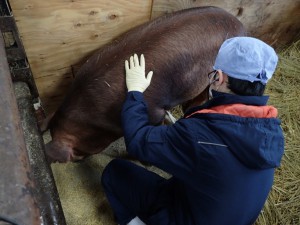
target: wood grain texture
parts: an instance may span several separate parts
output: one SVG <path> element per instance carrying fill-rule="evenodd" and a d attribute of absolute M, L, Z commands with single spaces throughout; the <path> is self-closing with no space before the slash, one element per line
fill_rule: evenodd
<path fill-rule="evenodd" d="M 244 24 L 248 31 L 250 36 L 253 36 L 261 39 L 275 47 L 280 47 L 300 38 L 300 24 L 299 20 L 300 16 L 300 0 L 284 0 L 286 1 L 278 0 L 229 0 L 225 1 L 221 0 L 153 0 L 153 9 L 151 18 L 157 17 L 165 13 L 187 8 L 203 6 L 217 6 L 226 10 L 235 16 Z"/>
<path fill-rule="evenodd" d="M 120 34 L 133 27 L 166 13 L 187 8 L 212 5 L 223 8 L 238 18 L 246 27 L 250 35 L 261 39 L 275 47 L 282 46 L 300 38 L 300 0 L 230 0 L 226 1 L 220 0 L 132 0 L 128 1 L 116 0 L 53 0 L 49 1 L 29 0 L 10 0 L 10 2 L 35 80 L 44 107 L 48 113 L 53 112 L 61 102 L 64 95 L 81 63 L 95 50 L 107 43 Z"/>
<path fill-rule="evenodd" d="M 133 0 L 129 1 L 115 0 L 53 0 L 49 1 L 29 0 L 10 0 L 11 7 L 21 36 L 42 102 L 47 112 L 53 111 L 61 101 L 81 62 L 95 50 L 107 43 L 120 34 L 131 28 L 149 20 L 152 0 Z"/>

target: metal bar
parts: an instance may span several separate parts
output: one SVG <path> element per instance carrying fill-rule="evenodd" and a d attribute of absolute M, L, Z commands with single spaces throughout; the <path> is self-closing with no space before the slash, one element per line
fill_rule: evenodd
<path fill-rule="evenodd" d="M 43 139 L 39 130 L 37 122 L 35 115 L 32 98 L 29 88 L 27 84 L 23 82 L 15 82 L 14 84 L 16 96 L 25 138 L 25 141 L 34 178 L 36 185 L 35 193 L 42 216 L 43 220 L 43 225 L 64 225 L 66 224 L 58 194 L 55 184 L 51 168 L 47 162 L 46 157 L 44 153 L 44 144 Z"/>
<path fill-rule="evenodd" d="M 22 81 L 20 82 L 25 82 L 28 84 L 30 91 L 34 98 L 38 97 L 38 95 L 34 79 L 31 72 L 29 65 L 26 60 L 21 59 L 23 60 L 19 60 L 11 61 L 9 64 L 10 68 L 12 72 L 12 81 L 15 82 Z"/>
<path fill-rule="evenodd" d="M 26 149 L 23 133 L 13 87 L 9 68 L 6 56 L 4 41 L 0 34 L 0 169 L 1 173 L 0 180 L 0 212 L 2 216 L 12 219 L 19 224 L 25 224 L 36 225 L 41 224 L 40 213 L 33 191 L 35 187 L 32 176 L 28 155 Z"/>
<path fill-rule="evenodd" d="M 11 46 L 6 48 L 8 60 L 17 60 L 22 59 L 26 57 L 25 51 L 24 51 L 22 42 L 21 41 L 18 37 L 18 30 L 13 16 L 2 16 L 4 17 L 0 17 L 0 28 L 2 32 L 2 33 L 6 33 L 11 32 L 11 33 L 13 36 L 15 43 L 11 43 Z"/>
<path fill-rule="evenodd" d="M 27 62 L 27 58 L 24 47 L 20 38 L 17 26 L 9 5 L 8 0 L 0 0 L 0 29 L 3 36 L 4 37 L 7 60 L 8 61 L 11 73 L 13 76 L 13 81 L 25 81 L 28 83 L 31 93 L 35 97 L 33 98 L 38 98 L 39 94 L 35 83 L 33 77 L 29 64 Z M 8 41 L 6 36 L 9 36 Z"/>
<path fill-rule="evenodd" d="M 19 36 L 17 27 L 7 0 L 0 0 L 0 92 L 0 169 L 1 173 L 0 182 L 0 222 L 2 217 L 9 218 L 19 224 L 34 225 L 40 224 L 47 225 L 64 225 L 66 224 L 58 194 L 55 184 L 51 168 L 47 162 L 44 152 L 44 144 L 43 139 L 37 124 L 36 112 L 33 107 L 33 102 L 38 96 L 38 92 L 29 66 L 24 48 Z M 15 202 L 10 199 L 20 200 L 21 192 L 25 197 L 24 203 Z M 11 172 L 18 176 L 12 177 Z M 11 201 L 11 206 L 5 203 Z M 9 187 L 14 186 L 16 190 Z"/>

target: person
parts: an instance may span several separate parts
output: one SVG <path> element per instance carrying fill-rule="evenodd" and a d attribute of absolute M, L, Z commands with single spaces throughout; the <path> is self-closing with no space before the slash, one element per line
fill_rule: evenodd
<path fill-rule="evenodd" d="M 128 153 L 169 173 L 171 177 L 167 179 L 129 161 L 118 159 L 112 160 L 103 171 L 102 178 L 102 184 L 108 200 L 112 208 L 118 224 L 177 225 L 249 225 L 255 222 L 263 207 L 272 186 L 275 168 L 279 166 L 284 150 L 284 139 L 276 107 L 267 105 L 268 97 L 263 95 L 267 83 L 272 76 L 276 68 L 278 58 L 273 48 L 260 40 L 250 37 L 235 37 L 226 40 L 220 48 L 213 67 L 213 72 L 209 74 L 210 85 L 209 89 L 210 99 L 203 104 L 188 110 L 182 118 L 172 125 L 151 126 L 148 121 L 147 105 L 143 97 L 143 93 L 151 83 L 152 71 L 145 77 L 145 60 L 142 54 L 140 60 L 136 54 L 125 62 L 126 80 L 128 91 L 122 112 L 122 119 L 126 146 Z"/>

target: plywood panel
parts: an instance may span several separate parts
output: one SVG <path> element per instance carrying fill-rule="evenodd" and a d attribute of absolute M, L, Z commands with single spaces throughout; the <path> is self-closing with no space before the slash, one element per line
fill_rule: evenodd
<path fill-rule="evenodd" d="M 76 65 L 85 57 L 93 51 L 128 29 L 149 20 L 152 0 L 132 0 L 128 1 L 116 0 L 53 0 L 49 1 L 31 0 L 10 0 L 11 7 L 16 20 L 17 24 L 39 92 L 44 107 L 49 112 L 53 111 L 62 100 L 62 98 L 71 82 L 73 78 L 73 74 L 77 69 Z"/>
<path fill-rule="evenodd" d="M 153 5 L 152 18 L 154 18 L 165 13 L 187 8 L 202 6 L 217 6 L 223 8 L 238 18 L 246 27 L 250 35 L 261 39 L 276 47 L 281 46 L 295 40 L 300 37 L 300 0 L 225 0 L 227 1 L 219 0 L 153 0 Z"/>
<path fill-rule="evenodd" d="M 276 47 L 299 38 L 300 22 L 300 0 L 229 0 L 225 1 L 221 0 L 130 0 L 126 1 L 118 0 L 53 0 L 49 1 L 29 0 L 9 0 L 16 20 L 42 101 L 47 112 L 53 111 L 61 101 L 77 70 L 80 62 L 93 51 L 128 29 L 165 13 L 192 7 L 212 5 L 224 8 L 243 22 L 251 35 L 260 38 Z"/>

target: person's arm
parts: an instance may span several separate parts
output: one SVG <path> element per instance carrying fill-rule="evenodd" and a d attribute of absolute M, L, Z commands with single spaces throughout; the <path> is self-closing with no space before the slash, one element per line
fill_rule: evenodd
<path fill-rule="evenodd" d="M 182 137 L 178 131 L 181 129 L 180 122 L 172 126 L 153 126 L 149 124 L 147 107 L 142 94 L 150 84 L 151 79 L 145 77 L 144 57 L 141 57 L 141 67 L 139 64 L 137 56 L 131 59 L 130 68 L 127 61 L 125 64 L 126 72 L 126 82 L 128 89 L 127 97 L 122 109 L 122 123 L 127 151 L 132 155 L 136 157 L 140 160 L 146 161 L 174 175 L 175 174 L 183 179 L 192 171 L 194 158 L 188 137 Z"/>

